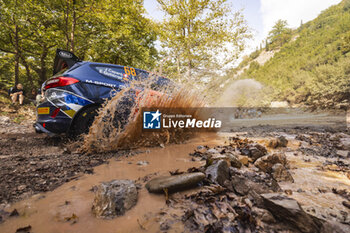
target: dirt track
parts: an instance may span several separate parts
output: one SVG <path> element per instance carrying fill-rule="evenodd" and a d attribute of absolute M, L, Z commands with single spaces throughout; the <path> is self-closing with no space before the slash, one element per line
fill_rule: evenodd
<path fill-rule="evenodd" d="M 78 177 L 84 173 L 94 173 L 92 168 L 105 162 L 110 158 L 129 153 L 128 151 L 121 151 L 117 153 L 111 153 L 88 155 L 83 155 L 74 151 L 74 147 L 68 139 L 60 137 L 49 137 L 44 134 L 36 134 L 32 126 L 32 120 L 24 121 L 20 124 L 12 123 L 5 123 L 0 125 L 0 177 L 2 177 L 0 184 L 0 204 L 11 202 L 27 197 L 36 193 L 50 191 L 56 188 L 62 184 Z"/>

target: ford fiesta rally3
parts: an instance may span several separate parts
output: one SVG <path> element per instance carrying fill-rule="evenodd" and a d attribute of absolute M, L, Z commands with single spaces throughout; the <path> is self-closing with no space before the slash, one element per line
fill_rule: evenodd
<path fill-rule="evenodd" d="M 116 93 L 129 86 L 130 82 L 136 79 L 142 81 L 148 79 L 150 75 L 147 71 L 130 67 L 103 63 L 80 61 L 73 53 L 63 50 L 57 49 L 53 70 L 53 76 L 45 82 L 42 87 L 44 94 L 44 99 L 37 107 L 37 119 L 34 126 L 37 133 L 46 133 L 50 135 L 66 133 L 66 134 L 75 136 L 83 133 L 87 133 L 97 113 L 98 108 L 108 99 L 112 98 Z M 156 77 L 154 82 L 156 86 L 166 85 L 169 80 L 162 77 Z"/>

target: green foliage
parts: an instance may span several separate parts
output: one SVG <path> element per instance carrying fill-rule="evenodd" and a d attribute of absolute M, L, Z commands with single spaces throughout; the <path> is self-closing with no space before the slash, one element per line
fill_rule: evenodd
<path fill-rule="evenodd" d="M 194 77 L 199 78 L 210 71 L 217 70 L 217 66 L 221 67 L 229 62 L 233 61 L 240 53 L 244 47 L 245 41 L 250 35 L 244 19 L 240 11 L 233 13 L 230 6 L 226 0 L 195 0 L 191 1 L 183 0 L 157 0 L 161 6 L 161 10 L 165 13 L 165 20 L 160 25 L 160 37 L 165 54 L 162 70 L 166 72 L 169 77 L 174 71 L 183 79 L 185 73 L 187 73 L 187 77 Z"/>
<path fill-rule="evenodd" d="M 274 49 L 281 46 L 290 40 L 292 32 L 292 30 L 287 27 L 288 25 L 286 20 L 281 20 L 280 18 L 273 27 L 271 31 L 269 32 L 268 39 L 270 42 L 269 48 L 267 50 L 271 49 L 270 48 Z"/>
<path fill-rule="evenodd" d="M 293 104 L 304 103 L 317 107 L 330 107 L 339 106 L 344 103 L 349 101 L 349 95 L 350 91 L 349 87 L 350 81 L 349 73 L 350 61 L 350 11 L 345 11 L 343 5 L 345 1 L 338 5 L 333 6 L 323 12 L 314 20 L 302 25 L 303 26 L 289 35 L 294 38 L 277 47 L 281 50 L 275 53 L 274 57 L 261 66 L 251 65 L 250 69 L 246 70 L 240 78 L 252 78 L 274 89 L 273 95 L 276 100 L 287 100 Z M 270 35 L 270 39 L 277 38 L 284 33 L 280 26 L 283 25 L 281 21 L 279 26 L 274 28 Z M 272 42 L 270 46 L 276 43 Z"/>
<path fill-rule="evenodd" d="M 350 0 L 344 0 L 344 10 L 346 11 L 350 9 Z"/>
<path fill-rule="evenodd" d="M 248 56 L 252 59 L 256 59 L 260 54 L 260 50 L 257 50 L 255 51 Z"/>
<path fill-rule="evenodd" d="M 52 75 L 52 66 L 56 48 L 62 48 L 73 52 L 82 59 L 132 66 L 149 70 L 153 68 L 157 59 L 157 52 L 154 44 L 157 38 L 155 27 L 151 21 L 144 17 L 143 1 L 127 0 L 120 0 L 116 1 L 110 0 L 78 0 L 53 0 L 49 1 L 33 0 L 0 0 L 0 88 L 7 88 L 17 82 L 22 82 L 28 91 L 34 87 L 39 87 L 41 83 Z"/>

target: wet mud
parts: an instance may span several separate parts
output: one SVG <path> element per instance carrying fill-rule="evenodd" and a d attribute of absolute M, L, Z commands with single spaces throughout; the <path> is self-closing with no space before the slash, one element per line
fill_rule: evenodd
<path fill-rule="evenodd" d="M 142 187 L 149 179 L 158 175 L 169 175 L 169 171 L 174 171 L 178 169 L 185 172 L 188 168 L 200 166 L 203 162 L 199 161 L 194 161 L 189 155 L 196 147 L 205 143 L 211 145 L 222 143 L 220 140 L 215 140 L 216 136 L 202 135 L 201 137 L 191 140 L 189 143 L 180 145 L 170 145 L 165 148 L 140 149 L 145 152 L 130 156 L 127 155 L 109 160 L 108 164 L 95 167 L 93 174 L 86 174 L 77 179 L 64 184 L 53 191 L 35 195 L 28 199 L 13 204 L 4 209 L 8 211 L 15 209 L 19 212 L 19 217 L 10 217 L 0 225 L 0 232 L 14 232 L 20 227 L 30 225 L 35 232 L 142 232 L 142 226 L 140 229 L 140 224 L 145 224 L 145 219 L 149 216 L 155 216 L 162 207 L 166 206 L 165 200 L 163 195 L 150 195 L 144 187 L 139 190 L 139 199 L 137 205 L 133 208 L 124 216 L 111 220 L 103 220 L 95 218 L 91 212 L 92 201 L 94 194 L 92 191 L 93 187 L 101 182 L 116 179 L 129 179 L 134 180 Z M 66 218 L 73 215 L 77 217 L 74 224 Z M 151 224 L 148 230 L 160 228 L 155 224 Z M 143 164 L 139 161 L 148 161 Z"/>

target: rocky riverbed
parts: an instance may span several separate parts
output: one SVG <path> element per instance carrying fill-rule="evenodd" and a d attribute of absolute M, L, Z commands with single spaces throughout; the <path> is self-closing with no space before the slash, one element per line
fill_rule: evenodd
<path fill-rule="evenodd" d="M 21 125 L 5 119 L 1 122 L 0 146 L 1 150 L 1 175 L 0 190 L 1 204 L 0 213 L 1 217 L 0 232 L 14 232 L 21 227 L 24 232 L 142 232 L 146 231 L 155 232 L 287 232 L 349 232 L 350 220 L 350 167 L 349 163 L 350 137 L 346 130 L 331 130 L 323 128 L 284 128 L 254 127 L 235 132 L 216 135 L 203 135 L 184 144 L 178 145 L 167 145 L 163 148 L 146 148 L 135 151 L 123 151 L 101 154 L 84 155 L 78 152 L 76 145 L 63 138 L 50 138 L 44 135 L 35 135 L 30 127 L 31 121 L 23 121 Z M 108 212 L 108 221 L 103 215 L 105 211 L 98 207 L 98 203 L 113 203 L 114 207 L 122 206 L 121 211 Z M 117 187 L 125 187 L 116 190 L 114 198 L 104 199 L 104 195 Z M 123 195 L 123 190 L 129 190 L 128 201 L 118 202 Z"/>

